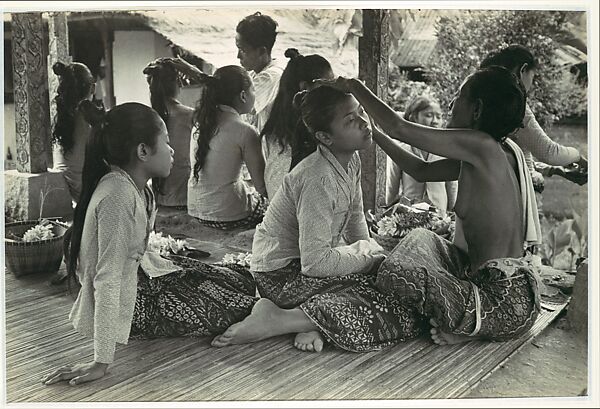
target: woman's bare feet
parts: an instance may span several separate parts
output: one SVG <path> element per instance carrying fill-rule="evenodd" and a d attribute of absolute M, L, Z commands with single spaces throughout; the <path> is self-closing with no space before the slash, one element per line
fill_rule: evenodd
<path fill-rule="evenodd" d="M 242 321 L 232 325 L 222 334 L 214 338 L 211 344 L 216 347 L 224 347 L 230 345 L 251 343 L 263 340 L 272 337 L 292 333 L 307 333 L 318 330 L 316 326 L 300 308 L 282 309 L 270 300 L 265 298 L 261 298 L 256 303 L 252 309 L 251 314 Z"/>
<path fill-rule="evenodd" d="M 318 331 L 309 331 L 311 332 L 298 333 L 295 338 L 294 343 L 294 347 L 300 350 L 304 351 L 317 352 L 321 352 L 323 348 L 324 343 L 323 339 L 321 335 Z"/>
<path fill-rule="evenodd" d="M 444 332 L 440 330 L 436 322 L 432 319 L 430 319 L 430 324 L 433 326 L 430 330 L 432 340 L 435 344 L 442 345 L 456 344 L 471 341 L 475 339 L 474 337 L 470 337 L 462 335 L 457 335 Z"/>
<path fill-rule="evenodd" d="M 214 338 L 211 345 L 217 347 L 222 347 L 230 345 L 250 343 L 255 342 L 271 337 L 287 333 L 282 324 L 282 318 L 284 311 L 271 301 L 265 298 L 262 298 L 257 301 L 252 310 L 250 315 L 240 322 L 233 324 L 222 334 Z"/>

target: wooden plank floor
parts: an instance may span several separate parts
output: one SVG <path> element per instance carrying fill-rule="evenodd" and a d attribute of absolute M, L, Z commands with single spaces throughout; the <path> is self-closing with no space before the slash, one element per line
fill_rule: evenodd
<path fill-rule="evenodd" d="M 458 398 L 464 394 L 542 330 L 558 315 L 562 308 L 544 312 L 530 331 L 519 339 L 503 343 L 472 342 L 459 345 L 439 347 L 425 337 L 379 352 L 355 354 L 328 347 L 320 354 L 300 352 L 291 346 L 292 336 L 280 337 L 254 344 L 217 349 L 210 347 L 210 338 L 181 338 L 135 341 L 118 348 L 115 363 L 104 378 L 91 384 L 74 388 L 64 383 L 45 387 L 40 381 L 44 373 L 60 365 L 91 360 L 93 356 L 92 343 L 75 333 L 67 319 L 73 300 L 64 287 L 51 285 L 47 276 L 15 278 L 11 272 L 5 272 L 6 301 L 7 401 L 11 403 L 22 402 L 131 401 L 197 401 L 364 399 Z M 226 250 L 213 247 L 211 261 L 219 260 Z M 211 252 L 210 244 L 195 245 Z"/>

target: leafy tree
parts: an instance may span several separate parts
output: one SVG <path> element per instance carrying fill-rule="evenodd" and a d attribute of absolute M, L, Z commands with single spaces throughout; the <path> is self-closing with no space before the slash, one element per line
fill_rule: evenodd
<path fill-rule="evenodd" d="M 431 88 L 443 107 L 448 105 L 464 79 L 479 67 L 480 63 L 488 53 L 514 43 L 526 46 L 533 52 L 540 65 L 537 72 L 528 102 L 542 126 L 548 126 L 560 118 L 587 113 L 587 91 L 584 85 L 579 84 L 566 68 L 559 66 L 555 59 L 555 51 L 568 34 L 567 25 L 570 19 L 580 12 L 554 11 L 498 10 L 469 10 L 440 18 L 436 24 L 438 43 L 435 51 L 426 68 L 429 72 Z"/>

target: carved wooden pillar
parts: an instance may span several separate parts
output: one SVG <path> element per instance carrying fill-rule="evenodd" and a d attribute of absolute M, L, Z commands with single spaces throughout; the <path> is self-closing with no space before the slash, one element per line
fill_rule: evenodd
<path fill-rule="evenodd" d="M 17 168 L 18 172 L 37 173 L 42 173 L 47 171 L 51 156 L 49 103 L 47 61 L 44 52 L 43 22 L 41 13 L 13 13 L 12 18 L 13 42 L 12 40 L 16 134 L 16 156 Z"/>
<path fill-rule="evenodd" d="M 389 18 L 390 20 L 389 10 L 375 9 L 364 9 L 363 14 L 363 35 L 359 40 L 359 76 L 374 93 L 383 100 L 387 100 L 388 80 Z M 360 152 L 362 167 L 362 174 L 361 183 L 363 191 L 364 209 L 372 209 L 377 212 L 385 204 L 386 154 L 374 143 L 370 148 Z"/>

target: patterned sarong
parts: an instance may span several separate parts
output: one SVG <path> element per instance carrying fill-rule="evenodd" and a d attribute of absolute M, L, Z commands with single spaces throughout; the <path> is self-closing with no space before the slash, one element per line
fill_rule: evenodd
<path fill-rule="evenodd" d="M 271 300 L 280 307 L 288 309 L 298 307 L 314 322 L 326 339 L 342 349 L 354 352 L 363 352 L 379 350 L 416 337 L 424 332 L 429 327 L 422 316 L 403 306 L 395 297 L 383 294 L 376 289 L 374 283 L 375 274 L 354 274 L 340 277 L 314 278 L 301 274 L 300 260 L 295 260 L 285 267 L 275 271 L 254 273 L 260 295 Z"/>
<path fill-rule="evenodd" d="M 175 336 L 201 336 L 221 334 L 231 325 L 244 319 L 250 312 L 257 299 L 254 295 L 256 290 L 254 279 L 246 269 L 237 265 L 216 266 L 186 257 L 171 256 L 172 260 L 184 270 L 156 278 L 150 278 L 140 269 L 138 273 L 137 294 L 130 338 L 149 338 Z"/>
<path fill-rule="evenodd" d="M 239 228 L 253 228 L 262 221 L 268 205 L 268 200 L 256 192 L 251 196 L 253 212 L 244 219 L 233 221 L 210 221 L 197 218 L 200 223 L 209 227 L 222 230 L 231 230 Z"/>
<path fill-rule="evenodd" d="M 468 256 L 447 240 L 426 229 L 415 229 L 400 242 L 379 268 L 376 282 L 377 288 L 384 293 L 393 295 L 401 304 L 415 308 L 419 313 L 434 319 L 442 331 L 500 341 L 518 337 L 532 326 L 540 310 L 540 299 L 537 278 L 529 263 L 522 259 L 508 258 L 490 260 L 474 272 L 470 271 Z"/>

